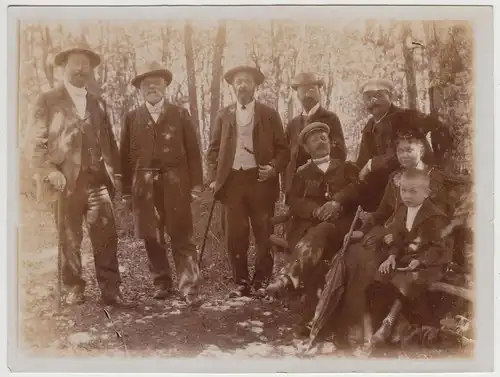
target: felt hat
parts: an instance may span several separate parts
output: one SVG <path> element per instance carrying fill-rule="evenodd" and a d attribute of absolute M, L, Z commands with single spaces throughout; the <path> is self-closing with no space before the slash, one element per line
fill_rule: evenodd
<path fill-rule="evenodd" d="M 324 86 L 324 80 L 318 76 L 314 73 L 308 73 L 304 72 L 299 74 L 292 80 L 291 84 L 291 88 L 295 90 L 297 90 L 298 87 L 302 85 L 317 85 L 320 87 Z"/>
<path fill-rule="evenodd" d="M 308 136 L 315 132 L 324 132 L 329 133 L 330 131 L 329 127 L 327 124 L 320 122 L 312 122 L 304 127 L 298 136 L 298 140 L 300 144 L 305 144 L 307 140 Z"/>
<path fill-rule="evenodd" d="M 171 72 L 156 61 L 149 61 L 140 66 L 138 70 L 138 74 L 131 80 L 131 84 L 139 89 L 141 81 L 145 78 L 149 76 L 158 76 L 164 78 L 167 86 L 172 82 L 173 76 Z"/>
<path fill-rule="evenodd" d="M 81 53 L 86 54 L 89 58 L 91 62 L 92 68 L 96 67 L 100 64 L 101 60 L 100 56 L 90 48 L 87 44 L 83 42 L 79 42 L 71 45 L 66 48 L 62 51 L 55 55 L 54 60 L 54 64 L 57 66 L 62 66 L 66 63 L 68 56 L 72 53 Z"/>
<path fill-rule="evenodd" d="M 246 72 L 252 75 L 254 79 L 256 85 L 260 85 L 264 82 L 265 78 L 264 74 L 257 68 L 249 66 L 238 66 L 234 68 L 233 68 L 225 73 L 224 77 L 226 81 L 227 82 L 231 85 L 232 85 L 234 77 L 237 73 Z"/>
<path fill-rule="evenodd" d="M 390 81 L 382 79 L 371 79 L 365 82 L 364 82 L 360 88 L 360 92 L 363 93 L 370 91 L 387 90 L 385 91 L 392 92 L 393 90 L 393 85 Z"/>

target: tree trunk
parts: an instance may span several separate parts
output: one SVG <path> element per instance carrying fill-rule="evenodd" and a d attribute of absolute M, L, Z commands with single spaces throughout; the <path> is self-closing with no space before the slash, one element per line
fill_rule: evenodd
<path fill-rule="evenodd" d="M 226 42 L 226 26 L 224 21 L 220 21 L 215 39 L 215 46 L 212 64 L 212 78 L 210 90 L 211 94 L 210 107 L 210 128 L 214 123 L 221 101 L 221 87 L 222 65 L 223 54 Z"/>
<path fill-rule="evenodd" d="M 414 109 L 418 109 L 417 101 L 418 97 L 418 92 L 417 90 L 416 77 L 414 55 L 413 51 L 414 51 L 411 47 L 411 41 L 412 37 L 411 26 L 409 23 L 405 22 L 402 27 L 402 37 L 403 53 L 405 64 L 405 75 L 407 86 L 408 100 L 408 104 L 409 108 Z"/>
<path fill-rule="evenodd" d="M 187 21 L 184 26 L 184 43 L 186 63 L 188 88 L 189 105 L 192 119 L 195 126 L 196 133 L 199 144 L 201 148 L 203 147 L 200 134 L 198 109 L 196 87 L 195 67 L 194 63 L 193 42 L 192 43 L 193 35 L 193 30 L 191 24 Z"/>

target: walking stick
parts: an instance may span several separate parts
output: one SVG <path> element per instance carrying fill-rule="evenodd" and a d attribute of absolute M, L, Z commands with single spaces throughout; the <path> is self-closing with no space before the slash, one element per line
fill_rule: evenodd
<path fill-rule="evenodd" d="M 62 203 L 62 199 L 60 196 L 56 203 L 57 207 L 57 220 L 58 242 L 58 252 L 57 259 L 58 257 L 57 266 L 57 307 L 59 311 L 61 309 L 62 293 L 62 265 L 63 243 L 63 230 L 64 230 Z"/>
<path fill-rule="evenodd" d="M 199 257 L 198 263 L 198 267 L 201 268 L 201 264 L 205 248 L 207 238 L 209 229 L 210 229 L 211 219 L 212 221 L 213 214 L 217 200 L 214 198 L 212 202 L 211 209 L 210 208 L 209 216 L 205 232 Z"/>

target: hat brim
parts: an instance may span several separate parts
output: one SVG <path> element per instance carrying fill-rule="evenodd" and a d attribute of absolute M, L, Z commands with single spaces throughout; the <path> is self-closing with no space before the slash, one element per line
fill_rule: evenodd
<path fill-rule="evenodd" d="M 54 58 L 54 64 L 57 66 L 63 66 L 67 60 L 68 56 L 72 53 L 81 53 L 85 54 L 90 58 L 91 64 L 93 68 L 97 67 L 101 62 L 101 59 L 99 55 L 93 51 L 89 49 L 81 48 L 70 48 L 72 49 L 65 50 L 57 54 Z"/>
<path fill-rule="evenodd" d="M 316 85 L 320 87 L 320 88 L 324 86 L 325 84 L 324 80 L 320 79 L 321 80 L 317 80 L 304 83 L 293 83 L 292 82 L 291 87 L 293 90 L 297 90 L 299 86 L 308 85 Z"/>
<path fill-rule="evenodd" d="M 173 76 L 171 72 L 169 70 L 165 69 L 158 69 L 160 70 L 155 70 L 141 74 L 136 76 L 131 80 L 131 84 L 137 88 L 139 88 L 141 83 L 144 78 L 151 76 L 163 77 L 165 80 L 167 86 L 172 82 Z"/>
<path fill-rule="evenodd" d="M 223 76 L 228 84 L 232 85 L 234 78 L 235 75 L 239 73 L 244 72 L 251 74 L 253 77 L 256 85 L 260 85 L 264 82 L 265 78 L 264 74 L 259 70 L 257 68 L 245 66 L 242 66 L 231 69 Z"/>

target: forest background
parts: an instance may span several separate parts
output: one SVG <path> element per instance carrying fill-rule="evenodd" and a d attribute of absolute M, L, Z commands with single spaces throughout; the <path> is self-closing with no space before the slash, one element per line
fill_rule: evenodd
<path fill-rule="evenodd" d="M 161 62 L 173 72 L 173 81 L 167 89 L 167 97 L 171 102 L 188 108 L 195 121 L 201 148 L 205 152 L 209 142 L 210 128 L 218 110 L 235 100 L 230 87 L 223 79 L 224 72 L 237 65 L 248 64 L 260 67 L 267 79 L 258 89 L 257 98 L 278 110 L 285 124 L 302 109 L 290 85 L 291 79 L 302 71 L 316 72 L 325 79 L 322 102 L 325 107 L 337 113 L 342 123 L 350 159 L 356 158 L 362 129 L 369 116 L 362 104 L 359 87 L 367 79 L 376 77 L 392 80 L 395 88 L 395 103 L 400 106 L 418 109 L 438 117 L 452 129 L 455 141 L 446 167 L 458 173 L 471 173 L 473 133 L 473 41 L 471 28 L 467 22 L 441 21 L 408 21 L 354 20 L 309 23 L 296 21 L 270 20 L 201 22 L 179 21 L 110 21 L 56 22 L 52 22 L 19 23 L 19 99 L 18 132 L 21 155 L 21 192 L 31 187 L 29 170 L 25 163 L 26 132 L 35 100 L 40 93 L 54 87 L 62 78 L 62 71 L 52 64 L 54 55 L 72 41 L 83 40 L 102 56 L 102 64 L 96 68 L 90 90 L 102 96 L 109 104 L 111 123 L 118 139 L 124 113 L 141 103 L 140 94 L 129 84 L 142 62 L 153 59 Z"/>

